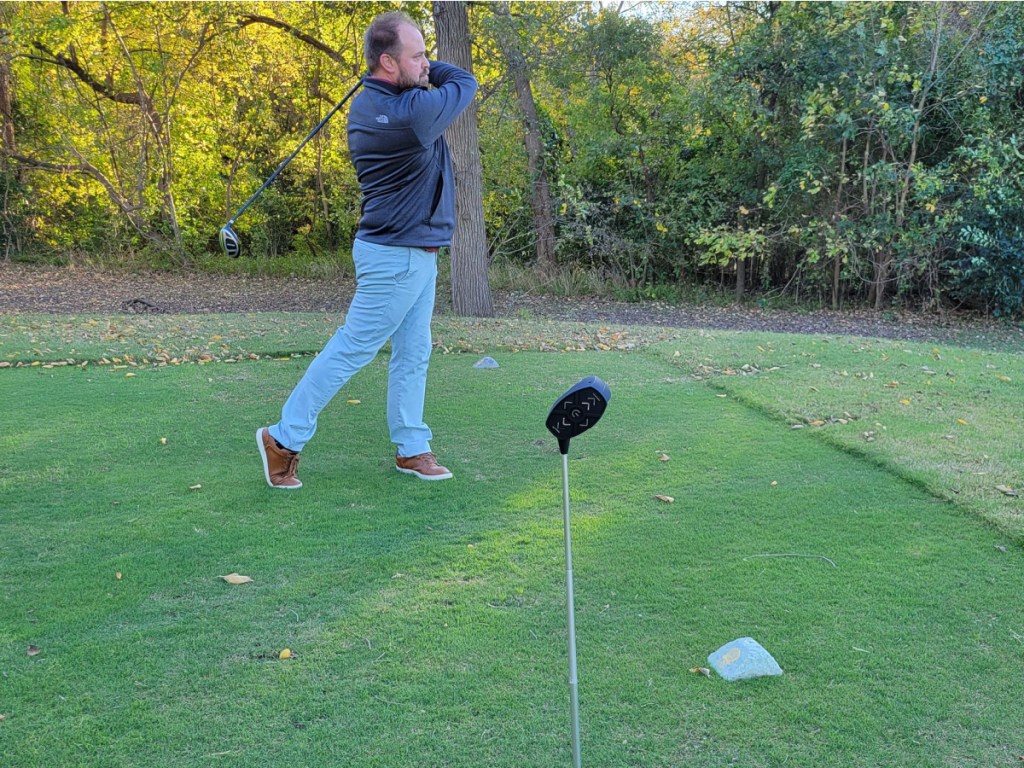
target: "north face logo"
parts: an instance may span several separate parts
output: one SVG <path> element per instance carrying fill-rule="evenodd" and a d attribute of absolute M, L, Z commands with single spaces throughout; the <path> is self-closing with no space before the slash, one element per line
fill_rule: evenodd
<path fill-rule="evenodd" d="M 389 120 L 387 116 L 383 114 L 379 114 L 375 119 L 377 123 L 384 124 L 388 124 Z"/>

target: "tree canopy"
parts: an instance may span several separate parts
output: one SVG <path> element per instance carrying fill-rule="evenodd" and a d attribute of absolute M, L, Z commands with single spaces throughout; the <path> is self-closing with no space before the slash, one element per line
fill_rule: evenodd
<path fill-rule="evenodd" d="M 487 261 L 504 260 L 546 273 L 571 266 L 595 271 L 626 296 L 659 296 L 682 285 L 713 284 L 744 295 L 783 295 L 827 305 L 964 306 L 1006 316 L 1024 311 L 1024 149 L 1019 127 L 1024 115 L 1024 6 L 1018 3 L 762 3 L 686 4 L 467 3 L 474 72 L 482 83 L 477 109 Z M 216 231 L 362 74 L 361 35 L 371 18 L 394 3 L 172 2 L 165 3 L 19 2 L 0 5 L 0 259 L 130 258 L 152 266 L 204 266 L 218 259 Z M 239 224 L 247 257 L 262 265 L 333 258 L 348 247 L 358 217 L 359 197 L 339 115 L 317 135 Z M 431 3 L 406 3 L 401 6 L 423 24 L 429 45 L 436 39 Z"/>

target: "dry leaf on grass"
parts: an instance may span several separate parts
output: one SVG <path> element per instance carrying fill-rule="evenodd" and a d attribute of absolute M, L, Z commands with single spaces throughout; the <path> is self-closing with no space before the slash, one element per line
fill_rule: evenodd
<path fill-rule="evenodd" d="M 1005 495 L 1013 497 L 1017 497 L 1021 494 L 1010 486 L 1004 485 L 998 485 L 994 488 L 999 491 Z"/>
<path fill-rule="evenodd" d="M 230 584 L 237 585 L 253 582 L 253 579 L 247 576 L 241 575 L 237 573 L 232 573 L 228 575 L 219 577 Z"/>
<path fill-rule="evenodd" d="M 665 503 L 673 503 L 675 498 L 670 496 L 658 494 L 653 496 L 654 499 L 661 501 Z"/>
<path fill-rule="evenodd" d="M 283 660 L 291 658 L 293 655 L 289 648 L 285 648 L 279 653 L 279 658 Z"/>
<path fill-rule="evenodd" d="M 689 669 L 690 672 L 696 674 L 700 674 L 706 677 L 710 678 L 711 674 L 710 669 L 704 667 L 696 666 Z"/>
<path fill-rule="evenodd" d="M 33 645 L 29 645 L 27 651 L 28 656 L 33 657 L 38 655 L 43 651 L 40 647 Z"/>
<path fill-rule="evenodd" d="M 664 453 L 659 456 L 659 460 L 663 462 L 666 462 L 670 460 L 670 458 L 666 453 L 665 455 Z"/>

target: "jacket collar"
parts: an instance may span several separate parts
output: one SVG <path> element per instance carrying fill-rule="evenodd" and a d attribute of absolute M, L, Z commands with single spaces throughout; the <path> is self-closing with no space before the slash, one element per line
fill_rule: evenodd
<path fill-rule="evenodd" d="M 373 86 L 378 90 L 386 92 L 396 96 L 401 94 L 409 90 L 427 90 L 427 88 L 420 86 L 415 86 L 405 89 L 400 88 L 396 85 L 388 81 L 367 76 L 364 80 L 364 86 Z"/>
<path fill-rule="evenodd" d="M 394 95 L 398 95 L 403 91 L 396 86 L 396 85 L 388 81 L 379 78 L 367 77 L 364 81 L 364 85 L 371 85 L 380 90 L 384 90 Z"/>

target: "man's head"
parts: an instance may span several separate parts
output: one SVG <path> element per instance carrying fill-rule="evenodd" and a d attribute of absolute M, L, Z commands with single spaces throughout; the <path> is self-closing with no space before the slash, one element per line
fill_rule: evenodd
<path fill-rule="evenodd" d="M 368 68 L 372 77 L 390 82 L 402 89 L 428 85 L 429 63 L 421 30 L 407 14 L 396 11 L 380 15 L 369 26 L 364 37 L 364 52 Z"/>

